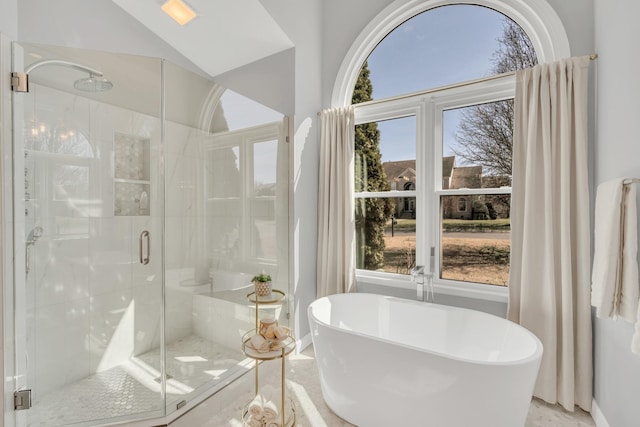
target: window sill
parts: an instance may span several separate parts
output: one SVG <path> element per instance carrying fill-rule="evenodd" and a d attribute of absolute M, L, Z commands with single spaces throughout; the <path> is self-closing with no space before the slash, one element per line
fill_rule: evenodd
<path fill-rule="evenodd" d="M 448 295 L 468 298 L 472 299 L 507 303 L 508 299 L 508 287 L 451 281 L 440 281 L 434 282 L 434 293 L 439 294 Z M 364 270 L 356 270 L 356 279 L 357 283 L 370 284 L 385 287 L 410 290 L 416 293 L 416 284 L 412 282 L 410 276 L 391 273 L 377 273 Z"/>

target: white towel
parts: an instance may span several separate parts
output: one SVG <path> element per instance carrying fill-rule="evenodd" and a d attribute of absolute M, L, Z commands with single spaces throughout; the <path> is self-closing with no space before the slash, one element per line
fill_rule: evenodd
<path fill-rule="evenodd" d="M 256 334 L 251 337 L 249 341 L 249 346 L 255 349 L 256 351 L 261 352 L 268 352 L 270 343 L 263 337 L 260 335 Z"/>
<path fill-rule="evenodd" d="M 597 316 L 603 318 L 620 316 L 631 323 L 636 323 L 638 306 L 639 288 L 637 254 L 638 246 L 636 200 L 636 192 L 633 185 L 624 185 L 624 177 L 600 184 L 597 190 L 595 212 L 595 221 L 594 258 L 592 274 L 591 303 L 596 309 Z"/>
<path fill-rule="evenodd" d="M 273 400 L 269 400 L 264 403 L 263 408 L 264 419 L 267 421 L 274 421 L 280 417 L 280 411 L 279 398 L 277 402 Z"/>
<path fill-rule="evenodd" d="M 259 394 L 254 397 L 254 399 L 248 404 L 248 413 L 252 419 L 260 420 L 264 417 L 263 408 L 265 402 L 264 397 Z"/>
<path fill-rule="evenodd" d="M 263 425 L 262 421 L 260 419 L 252 418 L 254 417 L 249 417 L 247 421 L 247 425 L 250 427 L 262 427 Z"/>
<path fill-rule="evenodd" d="M 281 420 L 282 422 L 281 413 L 280 398 L 278 398 L 271 400 L 267 402 L 264 408 L 264 416 L 263 420 L 267 427 L 281 427 Z M 286 399 L 285 404 L 285 423 L 287 422 L 292 413 L 292 408 L 289 399 Z"/>

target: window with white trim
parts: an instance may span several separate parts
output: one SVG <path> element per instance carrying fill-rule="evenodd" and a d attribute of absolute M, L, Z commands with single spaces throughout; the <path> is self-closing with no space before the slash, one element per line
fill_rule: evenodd
<path fill-rule="evenodd" d="M 353 93 L 356 119 L 355 164 L 356 254 L 358 274 L 384 277 L 389 274 L 408 275 L 415 265 L 424 265 L 433 271 L 436 281 L 442 284 L 507 285 L 510 245 L 511 151 L 514 84 L 513 75 L 504 73 L 535 64 L 536 56 L 530 40 L 520 27 L 504 15 L 486 7 L 464 4 L 430 9 L 406 21 L 389 33 L 375 48 L 364 63 Z M 479 66 L 476 52 L 483 50 L 485 56 L 484 63 Z M 476 47 L 484 34 L 486 47 Z M 425 73 L 410 73 L 411 68 L 422 69 Z M 511 49 L 521 49 L 514 57 Z M 496 28 L 486 28 L 487 21 Z M 479 78 L 492 74 L 497 76 L 490 78 Z"/>

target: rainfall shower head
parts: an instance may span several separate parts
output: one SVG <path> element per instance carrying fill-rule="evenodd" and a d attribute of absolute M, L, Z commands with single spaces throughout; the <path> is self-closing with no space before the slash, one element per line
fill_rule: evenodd
<path fill-rule="evenodd" d="M 94 75 L 95 74 L 90 73 L 90 76 L 85 78 L 79 79 L 74 82 L 74 88 L 82 91 L 89 92 L 100 92 L 107 91 L 113 88 L 113 83 L 103 77 Z"/>
<path fill-rule="evenodd" d="M 44 60 L 33 63 L 25 68 L 24 72 L 12 72 L 12 87 L 15 92 L 29 92 L 28 81 L 29 73 L 42 66 L 49 65 L 56 65 L 74 69 L 88 73 L 89 77 L 74 81 L 74 87 L 79 90 L 89 92 L 98 92 L 107 91 L 113 88 L 113 83 L 103 77 L 103 73 L 96 69 L 83 65 L 63 60 L 52 59 L 50 60 Z"/>

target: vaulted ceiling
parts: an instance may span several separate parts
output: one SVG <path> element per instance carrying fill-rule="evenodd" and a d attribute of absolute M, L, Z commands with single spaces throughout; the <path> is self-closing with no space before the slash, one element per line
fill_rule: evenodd
<path fill-rule="evenodd" d="M 197 17 L 182 27 L 160 9 L 165 0 L 111 0 L 116 4 L 199 67 L 211 76 L 216 76 L 220 74 L 293 47 L 293 43 L 258 0 L 184 0 L 197 13 Z"/>

